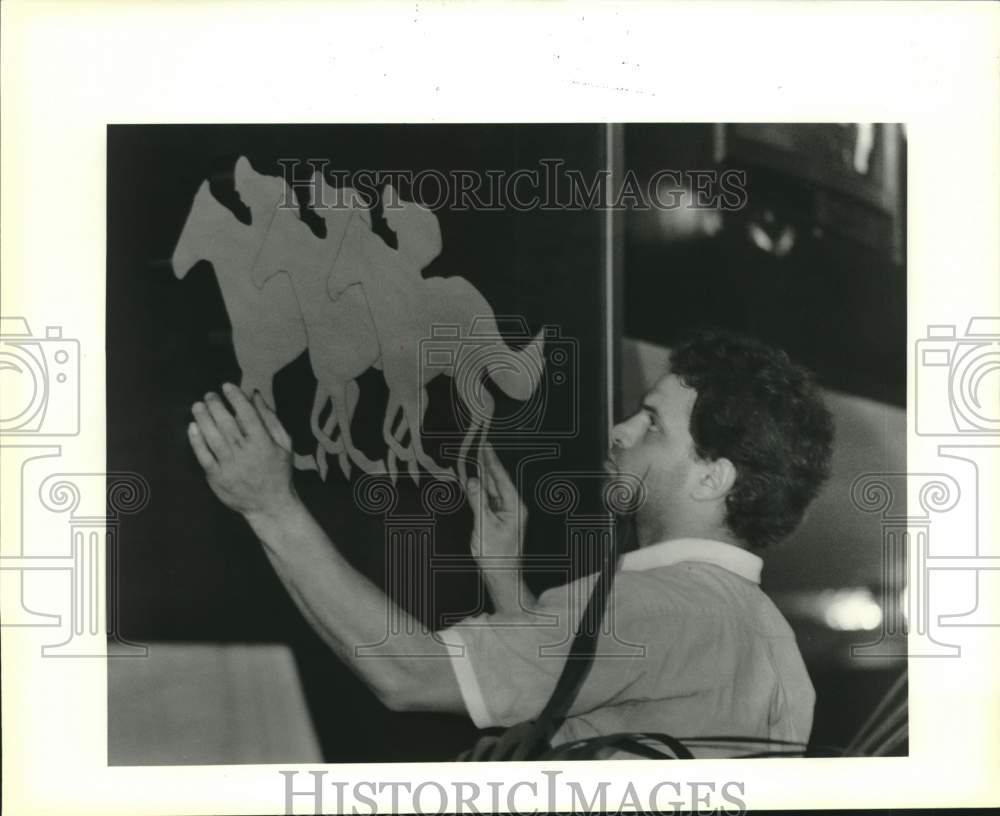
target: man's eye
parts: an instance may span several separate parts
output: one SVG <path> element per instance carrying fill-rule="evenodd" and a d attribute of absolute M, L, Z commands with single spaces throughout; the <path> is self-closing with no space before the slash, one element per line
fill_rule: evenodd
<path fill-rule="evenodd" d="M 649 421 L 648 425 L 648 429 L 657 431 L 661 430 L 656 414 L 652 410 L 647 410 L 646 414 Z"/>

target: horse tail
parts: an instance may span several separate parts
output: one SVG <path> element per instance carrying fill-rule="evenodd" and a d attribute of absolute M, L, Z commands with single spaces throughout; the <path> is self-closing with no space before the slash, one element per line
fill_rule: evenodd
<path fill-rule="evenodd" d="M 494 354 L 489 355 L 485 365 L 490 378 L 507 396 L 520 401 L 526 401 L 538 386 L 541 380 L 545 363 L 543 354 L 544 348 L 543 331 L 540 330 L 530 342 L 521 349 L 516 351 L 500 342 Z"/>
<path fill-rule="evenodd" d="M 485 387 L 481 387 L 481 405 L 477 405 L 470 425 L 460 446 L 458 465 L 460 482 L 464 487 L 468 480 L 468 469 L 467 464 L 470 459 L 469 451 L 476 437 L 481 434 L 480 446 L 486 443 L 491 425 L 494 409 L 494 400 Z M 483 473 L 479 477 L 483 479 Z"/>

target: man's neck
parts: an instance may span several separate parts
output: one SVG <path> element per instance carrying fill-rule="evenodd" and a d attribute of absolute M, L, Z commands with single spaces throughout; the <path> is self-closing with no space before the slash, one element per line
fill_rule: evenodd
<path fill-rule="evenodd" d="M 642 548 L 666 541 L 683 538 L 706 539 L 726 543 L 745 548 L 745 544 L 734 537 L 724 526 L 696 521 L 679 522 L 668 523 L 665 519 L 645 519 L 640 516 L 636 518 L 636 529 L 637 547 Z"/>

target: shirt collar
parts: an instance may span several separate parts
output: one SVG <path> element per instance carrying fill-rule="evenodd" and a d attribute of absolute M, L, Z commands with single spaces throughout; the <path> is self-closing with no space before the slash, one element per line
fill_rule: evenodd
<path fill-rule="evenodd" d="M 721 567 L 759 585 L 763 563 L 761 558 L 740 547 L 715 540 L 691 538 L 681 538 L 661 542 L 627 553 L 622 557 L 621 570 L 643 570 L 668 566 L 685 561 L 694 561 L 708 563 Z"/>

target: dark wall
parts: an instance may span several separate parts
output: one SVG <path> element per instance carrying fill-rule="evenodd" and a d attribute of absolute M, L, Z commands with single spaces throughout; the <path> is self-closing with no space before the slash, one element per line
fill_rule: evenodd
<path fill-rule="evenodd" d="M 900 406 L 906 406 L 905 142 L 897 130 L 882 125 L 877 135 L 869 176 L 856 175 L 833 148 L 849 149 L 850 129 L 840 125 L 780 125 L 778 136 L 790 143 L 786 152 L 761 148 L 739 152 L 739 143 L 730 135 L 728 153 L 719 156 L 718 130 L 711 124 L 645 124 L 625 126 L 625 165 L 642 183 L 664 167 L 684 172 L 736 170 L 746 173 L 746 201 L 741 209 L 722 213 L 719 230 L 710 235 L 694 231 L 678 240 L 657 227 L 655 213 L 631 212 L 626 215 L 624 326 L 626 335 L 668 346 L 688 329 L 706 324 L 744 331 L 785 348 L 795 360 L 813 368 L 823 386 Z M 770 218 L 795 230 L 795 246 L 782 257 L 761 250 L 746 237 L 750 221 L 767 227 Z M 880 163 L 882 140 L 897 139 L 895 172 Z M 772 128 L 766 124 L 737 126 L 743 132 L 766 138 Z M 895 204 L 875 205 L 888 189 L 893 191 Z"/>
<path fill-rule="evenodd" d="M 180 281 L 168 263 L 197 188 L 207 178 L 216 197 L 246 219 L 233 192 L 232 167 L 245 154 L 258 172 L 280 175 L 279 158 L 326 159 L 338 170 L 432 169 L 515 170 L 554 156 L 590 175 L 603 165 L 604 132 L 601 126 L 300 126 L 112 126 L 108 127 L 107 341 L 108 470 L 140 472 L 151 484 L 151 503 L 144 512 L 122 523 L 119 593 L 120 633 L 131 640 L 284 641 L 294 648 L 327 761 L 427 760 L 452 756 L 471 742 L 472 726 L 461 717 L 394 714 L 383 709 L 313 635 L 290 602 L 245 523 L 215 499 L 189 449 L 185 430 L 193 401 L 239 375 L 226 310 L 210 264 L 202 262 Z M 555 469 L 586 470 L 601 462 L 607 421 L 604 412 L 602 214 L 597 212 L 462 212 L 438 210 L 445 251 L 423 274 L 465 277 L 483 293 L 497 314 L 522 314 L 533 334 L 543 325 L 558 327 L 564 340 L 548 343 L 546 371 L 564 368 L 570 376 L 559 385 L 547 381 L 537 442 L 549 433 L 559 455 L 527 468 L 523 492 L 531 509 L 534 480 Z M 381 586 L 386 584 L 385 518 L 360 510 L 334 458 L 325 484 L 315 472 L 297 472 L 295 485 L 313 513 L 357 569 Z M 476 609 L 482 589 L 467 550 L 471 516 L 464 505 L 435 519 L 435 546 L 451 567 L 429 595 L 420 586 L 397 599 L 434 629 L 445 614 Z M 315 449 L 307 422 L 315 385 L 306 353 L 276 376 L 276 406 L 302 453 Z M 352 426 L 359 445 L 371 456 L 384 456 L 380 432 L 387 391 L 380 372 L 371 369 L 360 378 L 362 397 Z M 553 554 L 553 569 L 530 577 L 538 585 L 565 579 L 565 528 L 560 518 L 533 513 L 528 530 L 528 553 Z M 449 422 L 449 381 L 442 377 L 431 383 L 431 410 Z M 397 513 L 420 507 L 418 488 L 401 475 Z M 524 435 L 495 439 L 509 468 L 518 460 Z M 574 369 L 552 361 L 552 351 L 561 345 L 579 365 Z M 568 569 L 580 571 L 593 554 L 570 553 Z M 493 389 L 501 415 L 517 408 Z M 384 222 L 376 224 L 390 241 Z"/>

